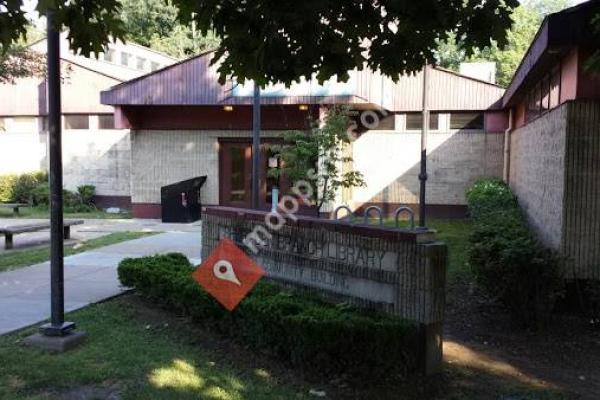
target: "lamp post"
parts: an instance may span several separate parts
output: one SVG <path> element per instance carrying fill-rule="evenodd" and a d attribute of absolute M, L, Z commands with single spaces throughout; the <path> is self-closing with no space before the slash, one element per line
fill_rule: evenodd
<path fill-rule="evenodd" d="M 74 322 L 64 322 L 64 266 L 63 233 L 62 154 L 61 123 L 60 49 L 59 31 L 56 25 L 55 12 L 50 9 L 47 14 L 47 79 L 49 156 L 50 160 L 49 173 L 50 186 L 51 228 L 51 321 L 41 327 L 41 332 L 47 336 L 66 336 L 75 326 Z"/>
<path fill-rule="evenodd" d="M 426 228 L 426 182 L 428 178 L 427 171 L 427 139 L 429 127 L 429 120 L 430 116 L 428 102 L 428 97 L 429 75 L 428 71 L 429 67 L 426 63 L 423 69 L 423 78 L 422 113 L 421 145 L 420 173 L 419 174 L 420 186 L 419 209 L 419 228 Z"/>
<path fill-rule="evenodd" d="M 55 352 L 64 352 L 80 344 L 85 337 L 85 332 L 74 332 L 75 324 L 64 320 L 64 275 L 63 222 L 62 165 L 61 114 L 60 46 L 60 32 L 54 9 L 49 9 L 47 15 L 47 83 L 49 156 L 50 162 L 49 168 L 51 219 L 51 258 L 50 263 L 51 299 L 51 317 L 50 322 L 40 327 L 40 332 L 25 338 L 24 343 L 28 345 Z"/>
<path fill-rule="evenodd" d="M 252 156 L 252 209 L 258 209 L 260 205 L 260 186 L 259 188 L 260 182 L 260 136 L 261 117 L 260 98 L 260 86 L 254 81 L 253 112 L 253 133 Z"/>

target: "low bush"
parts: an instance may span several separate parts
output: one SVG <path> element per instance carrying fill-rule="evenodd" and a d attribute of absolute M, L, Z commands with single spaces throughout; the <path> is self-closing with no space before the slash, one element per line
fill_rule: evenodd
<path fill-rule="evenodd" d="M 47 173 L 40 171 L 38 172 L 27 173 L 19 175 L 6 175 L 0 176 L 0 202 L 31 203 L 33 200 L 33 192 L 37 186 L 47 181 L 48 177 Z"/>
<path fill-rule="evenodd" d="M 344 374 L 350 376 L 359 376 L 363 379 L 382 379 L 407 375 L 420 367 L 419 356 L 421 346 L 419 326 L 395 317 L 373 313 L 363 313 L 347 306 L 330 304 L 315 296 L 300 292 L 291 292 L 261 281 L 233 313 L 229 313 L 192 279 L 193 267 L 184 255 L 170 254 L 150 257 L 123 260 L 118 267 L 119 278 L 123 285 L 136 288 L 139 292 L 199 321 L 206 327 L 227 335 L 247 345 L 279 357 L 294 366 L 328 375 Z"/>
<path fill-rule="evenodd" d="M 468 257 L 470 265 L 479 284 L 491 294 L 501 300 L 508 308 L 519 323 L 525 326 L 539 328 L 543 327 L 547 322 L 557 299 L 563 293 L 562 260 L 557 253 L 542 246 L 528 228 L 517 202 L 509 187 L 500 180 L 493 178 L 478 180 L 467 193 L 470 214 L 474 222 L 469 241 Z"/>

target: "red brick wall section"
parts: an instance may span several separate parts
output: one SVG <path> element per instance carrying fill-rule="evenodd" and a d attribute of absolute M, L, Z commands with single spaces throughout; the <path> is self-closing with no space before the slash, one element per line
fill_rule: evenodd
<path fill-rule="evenodd" d="M 133 218 L 156 219 L 160 219 L 162 214 L 161 211 L 161 204 L 143 203 L 133 203 L 131 209 Z"/>

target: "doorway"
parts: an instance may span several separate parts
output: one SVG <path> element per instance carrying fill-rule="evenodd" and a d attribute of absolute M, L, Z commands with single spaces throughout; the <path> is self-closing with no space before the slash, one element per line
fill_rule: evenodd
<path fill-rule="evenodd" d="M 232 207 L 251 208 L 252 204 L 252 144 L 250 140 L 244 139 L 226 140 L 222 138 L 219 142 L 219 195 L 220 205 Z M 285 177 L 276 178 L 269 175 L 268 171 L 275 168 L 280 168 L 280 162 L 275 156 L 273 146 L 282 142 L 275 139 L 261 141 L 261 165 L 259 179 L 259 208 L 264 209 L 270 209 L 272 200 L 272 189 L 277 186 L 282 194 L 288 191 L 289 185 Z"/>

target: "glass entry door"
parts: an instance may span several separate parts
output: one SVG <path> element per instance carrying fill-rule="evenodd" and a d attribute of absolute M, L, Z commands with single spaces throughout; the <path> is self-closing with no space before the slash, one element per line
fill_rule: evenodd
<path fill-rule="evenodd" d="M 247 208 L 251 206 L 251 176 L 252 166 L 251 147 L 248 143 L 232 142 L 224 142 L 220 144 L 220 204 L 226 206 Z"/>
<path fill-rule="evenodd" d="M 250 141 L 221 141 L 219 156 L 219 179 L 220 205 L 226 206 L 248 208 L 252 207 L 252 145 Z M 261 143 L 261 161 L 259 189 L 260 209 L 271 209 L 272 187 L 278 187 L 281 193 L 285 193 L 289 188 L 287 181 L 284 177 L 278 179 L 269 175 L 268 171 L 274 168 L 279 168 L 279 162 L 269 145 L 274 143 L 265 142 Z"/>

